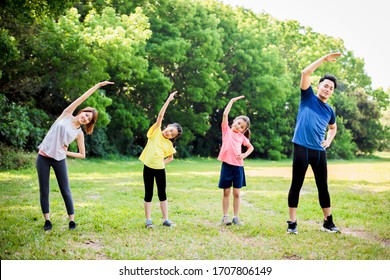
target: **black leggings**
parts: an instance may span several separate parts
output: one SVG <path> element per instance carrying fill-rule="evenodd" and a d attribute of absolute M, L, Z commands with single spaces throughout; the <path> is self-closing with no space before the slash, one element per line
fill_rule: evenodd
<path fill-rule="evenodd" d="M 165 169 L 156 169 L 150 168 L 145 165 L 144 164 L 143 174 L 145 193 L 144 201 L 146 202 L 150 202 L 152 201 L 154 185 L 154 179 L 156 179 L 156 183 L 157 187 L 158 195 L 160 201 L 164 201 L 167 199 L 166 192 L 166 176 Z"/>
<path fill-rule="evenodd" d="M 40 191 L 40 201 L 41 207 L 43 214 L 50 213 L 49 199 L 50 185 L 49 186 L 50 178 L 50 168 L 53 167 L 62 196 L 64 200 L 68 215 L 74 214 L 74 208 L 71 191 L 69 185 L 67 166 L 65 159 L 58 161 L 52 158 L 46 157 L 38 154 L 36 165 L 38 176 Z"/>
<path fill-rule="evenodd" d="M 307 169 L 309 164 L 311 165 L 315 178 L 316 185 L 318 190 L 319 201 L 321 208 L 329 208 L 331 205 L 330 200 L 330 196 L 328 191 L 327 174 L 327 166 L 326 151 L 313 150 L 294 144 L 293 164 L 292 177 L 292 181 L 288 196 L 288 203 L 289 207 L 294 208 L 298 207 L 299 197 L 300 191 L 302 187 Z"/>

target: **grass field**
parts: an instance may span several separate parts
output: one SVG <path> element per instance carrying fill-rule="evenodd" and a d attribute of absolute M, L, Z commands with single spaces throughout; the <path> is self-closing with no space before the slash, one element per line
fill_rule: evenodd
<path fill-rule="evenodd" d="M 153 220 L 156 226 L 151 231 L 144 228 L 142 165 L 137 159 L 118 160 L 68 160 L 69 175 L 75 204 L 77 231 L 69 231 L 65 207 L 53 173 L 51 177 L 51 208 L 53 228 L 50 232 L 44 232 L 42 228 L 44 222 L 39 205 L 39 193 L 35 169 L 0 173 L 1 224 L 0 255 L 1 260 L 97 260 L 288 260 L 390 260 L 390 155 L 384 154 L 376 158 L 347 161 L 329 161 L 329 183 L 335 224 L 342 230 L 342 234 L 321 233 L 322 215 L 312 174 L 310 168 L 301 193 L 298 214 L 299 235 L 286 235 L 287 205 L 287 195 L 291 178 L 291 160 L 275 162 L 259 160 L 246 160 L 247 187 L 242 190 L 241 216 L 245 226 L 221 226 L 222 211 L 221 203 L 222 191 L 217 188 L 220 164 L 216 159 L 195 158 L 176 160 L 167 166 L 167 184 L 170 218 L 178 225 L 173 228 L 163 228 L 157 195 L 153 200 Z"/>

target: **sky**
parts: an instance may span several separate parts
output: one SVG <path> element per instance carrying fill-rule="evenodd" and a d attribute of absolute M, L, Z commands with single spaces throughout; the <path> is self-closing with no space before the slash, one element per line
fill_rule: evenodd
<path fill-rule="evenodd" d="M 342 39 L 347 50 L 353 51 L 355 57 L 363 58 L 365 65 L 365 71 L 367 75 L 371 77 L 373 88 L 381 87 L 386 91 L 390 86 L 390 1 L 386 0 L 295 0 L 219 0 L 234 7 L 235 6 L 242 6 L 252 10 L 256 13 L 263 12 L 267 13 L 279 20 L 297 20 L 303 26 L 309 26 L 316 32 L 338 38 Z"/>

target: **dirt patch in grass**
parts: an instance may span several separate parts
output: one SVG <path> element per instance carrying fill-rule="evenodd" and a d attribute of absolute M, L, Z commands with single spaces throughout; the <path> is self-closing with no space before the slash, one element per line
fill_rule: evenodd
<path fill-rule="evenodd" d="M 111 259 L 102 252 L 102 251 L 104 247 L 99 241 L 94 241 L 89 239 L 89 240 L 84 241 L 81 246 L 82 247 L 92 250 L 96 252 L 94 260 L 107 260 Z"/>
<path fill-rule="evenodd" d="M 282 259 L 287 260 L 299 260 L 303 259 L 301 256 L 294 254 L 290 255 L 283 255 Z"/>
<path fill-rule="evenodd" d="M 380 240 L 386 247 L 390 247 L 390 238 L 381 238 Z"/>
<path fill-rule="evenodd" d="M 352 236 L 360 238 L 369 240 L 373 240 L 381 243 L 386 247 L 390 247 L 390 238 L 379 238 L 375 236 L 374 236 L 367 232 L 362 230 L 355 230 L 348 228 L 344 228 L 341 230 L 342 234 L 352 235 Z"/>

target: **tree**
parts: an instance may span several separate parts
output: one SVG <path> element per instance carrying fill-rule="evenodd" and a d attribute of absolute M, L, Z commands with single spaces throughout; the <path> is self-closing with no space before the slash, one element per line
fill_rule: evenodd
<path fill-rule="evenodd" d="M 0 49 L 3 55 L 0 59 L 0 94 L 4 100 L 2 110 L 10 116 L 23 114 L 30 120 L 20 125 L 20 131 L 14 131 L 9 125 L 12 121 L 5 116 L 1 136 L 8 135 L 4 141 L 10 142 L 13 132 L 22 136 L 21 143 L 10 143 L 19 147 L 32 147 L 65 106 L 98 81 L 109 79 L 115 81 L 115 86 L 99 91 L 86 101 L 86 105 L 97 107 L 100 113 L 96 133 L 86 140 L 89 155 L 103 156 L 112 152 L 137 156 L 146 142 L 146 131 L 154 121 L 169 92 L 178 89 L 178 94 L 168 111 L 164 123 L 179 122 L 185 129 L 177 147 L 179 157 L 194 155 L 217 156 L 221 140 L 220 125 L 223 109 L 232 97 L 244 94 L 247 98 L 232 109 L 232 115 L 247 114 L 251 120 L 252 142 L 256 150 L 251 156 L 278 160 L 291 155 L 292 147 L 291 140 L 300 99 L 299 82 L 302 69 L 316 58 L 332 50 L 344 53 L 337 63 L 323 64 L 311 78 L 314 88 L 320 77 L 327 73 L 335 75 L 340 83 L 330 103 L 336 110 L 340 128 L 330 152 L 331 157 L 348 157 L 355 151 L 354 142 L 360 152 L 368 153 L 386 148 L 389 137 L 389 127 L 380 123 L 382 114 L 389 105 L 389 91 L 371 88 L 371 80 L 364 71 L 364 61 L 345 48 L 343 40 L 317 33 L 295 21 L 280 21 L 267 14 L 256 14 L 247 9 L 230 7 L 215 0 L 168 0 L 154 1 L 146 0 L 124 1 L 119 0 L 75 1 L 26 1 L 16 0 L 0 7 Z"/>
<path fill-rule="evenodd" d="M 356 144 L 359 152 L 364 153 L 372 153 L 377 150 L 383 149 L 383 140 L 388 138 L 385 126 L 384 128 L 380 122 L 381 114 L 377 102 L 362 89 L 353 92 L 336 95 L 333 102 L 335 104 L 336 110 L 338 115 L 342 116 L 346 129 L 350 130 L 353 140 Z"/>

